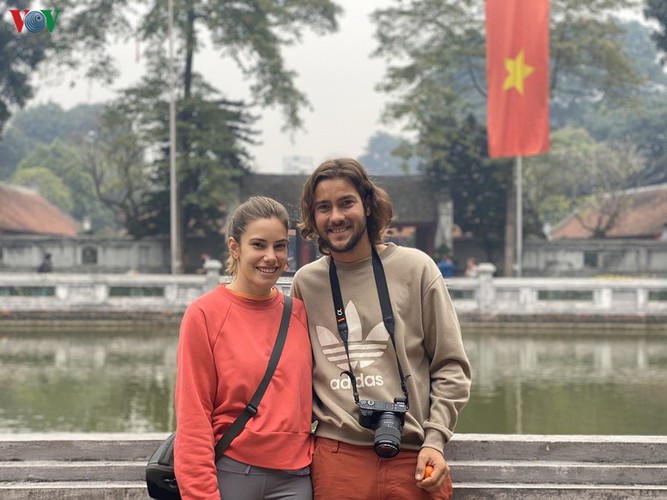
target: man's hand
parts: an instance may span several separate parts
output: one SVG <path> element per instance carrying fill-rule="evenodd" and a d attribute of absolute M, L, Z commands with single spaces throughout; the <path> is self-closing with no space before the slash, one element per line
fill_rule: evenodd
<path fill-rule="evenodd" d="M 417 482 L 417 486 L 429 492 L 435 492 L 441 490 L 446 479 L 450 472 L 449 466 L 446 462 L 442 453 L 433 448 L 423 447 L 419 453 L 415 474 L 415 478 Z M 426 465 L 434 466 L 434 470 L 430 477 L 424 479 L 424 473 Z"/>

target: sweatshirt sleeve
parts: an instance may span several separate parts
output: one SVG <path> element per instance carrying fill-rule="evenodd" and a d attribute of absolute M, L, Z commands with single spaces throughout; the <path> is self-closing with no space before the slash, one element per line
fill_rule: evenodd
<path fill-rule="evenodd" d="M 297 270 L 297 272 L 293 277 L 293 278 L 290 290 L 290 296 L 304 300 L 303 299 L 303 297 L 299 288 L 299 273 Z"/>
<path fill-rule="evenodd" d="M 209 327 L 205 312 L 194 303 L 186 311 L 181 324 L 177 357 L 177 369 L 175 401 L 177 424 L 175 447 L 175 472 L 182 499 L 216 500 L 220 499 L 215 464 L 214 437 L 211 420 L 217 385 L 217 378 L 212 347 L 209 337 Z"/>
<path fill-rule="evenodd" d="M 460 327 L 456 313 L 443 279 L 438 275 L 430 282 L 424 293 L 423 317 L 425 336 L 425 346 L 430 359 L 430 410 L 428 419 L 424 422 L 425 436 L 423 446 L 430 447 L 442 451 L 452 435 L 460 412 L 469 400 L 471 381 L 471 369 L 463 345 Z"/>

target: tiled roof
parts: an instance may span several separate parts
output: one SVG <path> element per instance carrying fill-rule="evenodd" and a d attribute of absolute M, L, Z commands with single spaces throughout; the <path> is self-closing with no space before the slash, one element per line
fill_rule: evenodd
<path fill-rule="evenodd" d="M 370 176 L 378 185 L 387 191 L 392 201 L 395 215 L 394 222 L 410 224 L 429 223 L 435 223 L 437 219 L 437 197 L 425 180 L 419 176 Z M 293 174 L 250 174 L 244 179 L 241 191 L 241 199 L 244 200 L 253 195 L 259 195 L 271 197 L 279 201 L 285 205 L 292 219 L 298 220 L 300 212 L 299 201 L 303 187 L 309 175 Z"/>
<path fill-rule="evenodd" d="M 0 233 L 42 234 L 47 235 L 74 236 L 78 233 L 77 225 L 74 220 L 33 190 L 11 185 L 0 183 Z"/>
<path fill-rule="evenodd" d="M 667 184 L 661 184 L 627 191 L 620 193 L 625 206 L 618 220 L 607 234 L 608 238 L 649 238 L 654 239 L 661 236 L 667 223 Z M 551 233 L 551 239 L 584 239 L 592 237 L 591 231 L 585 228 L 577 218 L 575 213 L 560 222 Z M 599 216 L 599 212 L 591 210 L 586 212 L 585 222 L 587 227 L 594 227 L 596 221 Z"/>

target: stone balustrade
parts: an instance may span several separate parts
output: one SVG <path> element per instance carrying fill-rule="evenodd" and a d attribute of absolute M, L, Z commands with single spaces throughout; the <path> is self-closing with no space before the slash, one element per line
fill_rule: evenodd
<path fill-rule="evenodd" d="M 599 500 L 611 498 L 636 499 L 667 499 L 667 436 L 578 436 L 457 434 L 445 450 L 451 469 L 456 500 L 528 500 L 557 499 Z M 0 497 L 4 500 L 29 500 L 148 499 L 143 471 L 147 458 L 167 434 L 8 434 L 0 436 Z"/>
<path fill-rule="evenodd" d="M 478 278 L 447 278 L 447 285 L 457 310 L 464 317 L 491 318 L 495 317 L 568 316 L 586 317 L 627 316 L 644 321 L 648 318 L 667 318 L 667 279 L 575 278 L 494 278 L 494 265 L 481 263 Z M 191 301 L 220 282 L 230 280 L 219 275 L 220 263 L 216 260 L 207 266 L 207 275 L 185 275 L 55 274 L 0 274 L 0 317 L 25 317 L 31 313 L 64 317 L 79 315 L 100 316 L 162 314 L 180 314 Z M 283 277 L 278 282 L 278 287 L 287 292 L 291 282 L 291 277 Z"/>

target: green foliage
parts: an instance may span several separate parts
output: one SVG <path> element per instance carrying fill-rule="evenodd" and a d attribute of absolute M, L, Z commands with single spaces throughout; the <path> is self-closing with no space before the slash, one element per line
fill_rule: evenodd
<path fill-rule="evenodd" d="M 462 117 L 473 110 L 479 118 L 484 116 L 486 88 L 484 10 L 483 3 L 473 0 L 411 0 L 377 11 L 373 14 L 378 45 L 375 55 L 386 59 L 389 65 L 380 89 L 393 94 L 395 98 L 386 109 L 385 118 L 391 120 L 406 120 L 408 129 L 416 129 L 420 120 L 445 109 Z M 550 68 L 552 103 L 557 106 L 566 106 L 572 103 L 609 101 L 626 102 L 641 80 L 623 46 L 623 32 L 608 13 L 635 4 L 634 0 L 551 0 L 550 5 Z"/>
<path fill-rule="evenodd" d="M 46 169 L 62 182 L 70 192 L 73 202 L 73 206 L 67 210 L 74 218 L 81 220 L 86 217 L 90 219 L 94 228 L 98 229 L 108 227 L 113 224 L 110 214 L 100 203 L 95 193 L 92 179 L 83 169 L 79 150 L 75 147 L 64 143 L 57 139 L 48 145 L 38 144 L 33 148 L 32 152 L 21 161 L 13 178 L 20 178 L 24 170 L 37 167 Z"/>
<path fill-rule="evenodd" d="M 503 230 L 505 223 L 505 208 L 506 188 L 511 178 L 510 161 L 491 161 L 488 157 L 486 130 L 471 114 L 466 119 L 459 122 L 453 117 L 433 117 L 431 122 L 425 123 L 416 142 L 414 153 L 424 160 L 420 166 L 436 186 L 447 189 L 452 197 L 454 210 L 454 220 L 464 233 L 470 232 L 480 237 L 489 256 L 497 243 L 503 239 Z"/>
<path fill-rule="evenodd" d="M 551 151 L 544 155 L 525 159 L 524 188 L 524 205 L 528 214 L 533 218 L 533 227 L 546 224 L 555 225 L 567 215 L 578 209 L 582 215 L 581 221 L 595 237 L 604 237 L 614 226 L 618 218 L 626 208 L 627 201 L 620 193 L 631 184 L 631 180 L 643 167 L 644 159 L 634 144 L 623 142 L 609 144 L 596 142 L 584 129 L 564 128 L 552 133 Z M 585 219 L 587 213 L 597 214 L 592 226 Z"/>
<path fill-rule="evenodd" d="M 254 133 L 250 127 L 255 119 L 246 112 L 244 102 L 233 102 L 222 98 L 195 73 L 190 98 L 180 98 L 177 103 L 177 155 L 178 177 L 184 229 L 190 233 L 217 233 L 222 229 L 226 207 L 234 201 L 238 176 L 247 170 L 248 153 L 245 146 L 253 141 Z M 147 146 L 153 145 L 152 166 L 146 170 L 150 187 L 146 195 L 144 211 L 140 221 L 130 232 L 138 237 L 148 234 L 169 233 L 170 216 L 169 209 L 169 150 L 168 91 L 164 70 L 157 64 L 137 86 L 126 90 L 118 101 L 112 105 L 118 114 L 126 117 L 141 142 Z"/>
<path fill-rule="evenodd" d="M 667 3 L 663 0 L 646 0 L 646 4 L 644 12 L 646 17 L 654 19 L 658 22 L 658 29 L 653 34 L 653 38 L 657 45 L 663 52 L 667 52 Z M 663 56 L 663 62 L 666 60 Z"/>
<path fill-rule="evenodd" d="M 484 59 L 485 50 L 483 31 L 483 5 L 473 0 L 448 0 L 436 2 L 423 0 L 413 0 L 409 2 L 398 2 L 395 6 L 377 10 L 371 15 L 376 27 L 377 48 L 374 55 L 386 59 L 389 64 L 384 81 L 378 86 L 379 90 L 398 96 L 386 109 L 385 118 L 389 120 L 407 119 L 409 129 L 418 128 L 420 117 L 427 118 L 444 110 L 456 110 L 457 114 L 464 115 L 473 107 L 483 105 L 485 92 Z"/>
<path fill-rule="evenodd" d="M 667 151 L 665 147 L 667 143 L 667 133 L 664 125 L 667 121 L 667 76 L 657 62 L 658 54 L 650 39 L 650 30 L 645 26 L 635 21 L 622 23 L 625 34 L 625 48 L 644 82 L 642 86 L 635 90 L 634 97 L 629 106 L 619 106 L 606 104 L 578 103 L 552 110 L 552 124 L 559 126 L 583 127 L 598 141 L 614 143 L 615 142 L 629 141 L 635 144 L 646 160 L 644 168 L 632 180 L 638 184 L 645 185 L 667 182 Z"/>
<path fill-rule="evenodd" d="M 45 198 L 66 213 L 71 213 L 74 207 L 73 197 L 72 192 L 62 179 L 46 167 L 27 167 L 21 169 L 14 174 L 11 179 L 11 183 L 17 185 L 30 188 L 38 192 Z"/>
<path fill-rule="evenodd" d="M 99 117 L 102 109 L 102 105 L 95 105 L 81 104 L 65 112 L 60 105 L 51 102 L 22 110 L 15 114 L 6 130 L 4 137 L 0 142 L 0 179 L 9 178 L 16 169 L 20 161 L 27 156 L 40 144 L 47 145 L 58 139 L 65 144 L 76 144 L 91 131 L 96 130 L 99 125 Z"/>
<path fill-rule="evenodd" d="M 108 106 L 103 112 L 98 130 L 90 134 L 80 147 L 81 157 L 80 164 L 84 172 L 90 177 L 97 199 L 113 213 L 115 222 L 130 234 L 141 233 L 141 218 L 145 210 L 145 202 L 147 194 L 150 189 L 148 168 L 144 159 L 145 147 L 136 133 L 131 119 L 116 107 Z"/>
<path fill-rule="evenodd" d="M 0 180 L 4 180 L 9 179 L 16 169 L 19 162 L 27 153 L 33 145 L 29 138 L 21 131 L 14 127 L 8 127 L 0 143 Z"/>
<path fill-rule="evenodd" d="M 335 31 L 341 10 L 332 0 L 296 0 L 287 2 L 204 0 L 174 0 L 175 73 L 177 110 L 177 161 L 182 225 L 186 232 L 202 233 L 220 231 L 225 213 L 225 204 L 233 201 L 234 182 L 247 168 L 249 156 L 245 148 L 253 139 L 251 105 L 225 98 L 193 70 L 196 55 L 208 42 L 224 57 L 230 57 L 240 66 L 248 81 L 253 104 L 258 109 L 276 105 L 284 112 L 286 128 L 294 129 L 302 126 L 300 112 L 308 103 L 306 97 L 294 84 L 296 73 L 285 66 L 282 48 L 300 42 L 306 29 L 322 34 Z M 117 41 L 140 37 L 147 48 L 144 56 L 149 63 L 148 76 L 138 85 L 125 91 L 122 98 L 111 105 L 119 114 L 107 121 L 101 130 L 91 127 L 97 134 L 84 150 L 86 161 L 78 163 L 89 184 L 83 192 L 94 191 L 107 206 L 112 207 L 118 220 L 135 236 L 169 232 L 169 186 L 168 83 L 171 78 L 164 52 L 168 23 L 168 12 L 164 0 L 62 0 L 57 7 L 68 13 L 59 18 L 57 35 L 49 47 L 51 80 L 64 76 L 74 83 L 81 76 L 111 81 L 118 73 L 107 51 Z M 142 159 L 141 147 L 154 164 L 148 167 Z M 74 212 L 83 212 L 76 197 Z"/>
<path fill-rule="evenodd" d="M 34 94 L 34 89 L 31 80 L 33 73 L 46 56 L 47 52 L 51 47 L 53 38 L 44 33 L 31 36 L 21 36 L 17 31 L 5 5 L 0 13 L 0 139 L 5 125 L 11 115 L 12 109 L 24 106 Z M 25 4 L 30 2 L 21 2 Z"/>
<path fill-rule="evenodd" d="M 510 163 L 506 161 L 492 163 L 488 161 L 483 126 L 476 124 L 469 115 L 483 122 L 485 117 L 486 89 L 484 3 L 473 0 L 404 0 L 373 13 L 378 45 L 375 55 L 387 60 L 388 68 L 379 89 L 391 94 L 392 100 L 385 110 L 384 119 L 401 123 L 416 136 L 410 149 L 423 159 L 423 167 L 436 185 L 449 190 L 454 199 L 455 220 L 462 228 L 486 239 L 488 252 L 490 240 L 503 238 L 502 229 L 505 222 L 505 196 L 512 180 Z M 626 49 L 625 33 L 611 13 L 637 4 L 634 0 L 551 0 L 550 5 L 550 84 L 552 121 L 563 124 L 579 109 L 598 110 L 606 106 L 610 109 L 639 104 L 637 97 L 649 75 L 638 70 Z M 541 192 L 532 205 L 524 208 L 524 232 L 540 235 L 543 218 L 555 216 L 568 209 L 567 199 L 570 194 L 559 192 Z"/>
<path fill-rule="evenodd" d="M 649 185 L 667 182 L 667 130 L 665 126 L 667 122 L 667 99 L 665 94 L 657 94 L 650 96 L 642 97 L 643 105 L 639 108 L 626 108 L 612 109 L 597 119 L 591 119 L 587 117 L 588 128 L 597 140 L 613 143 L 615 142 L 630 141 L 636 146 L 645 159 L 644 167 L 631 179 L 638 185 Z"/>
<path fill-rule="evenodd" d="M 279 106 L 284 113 L 286 125 L 291 128 L 301 126 L 300 109 L 307 104 L 307 98 L 293 85 L 297 73 L 287 68 L 280 49 L 300 41 L 306 28 L 320 34 L 335 31 L 341 10 L 332 0 L 296 0 L 288 2 L 273 2 L 250 0 L 231 2 L 223 0 L 174 0 L 174 35 L 177 73 L 186 98 L 193 72 L 194 57 L 209 41 L 220 53 L 221 57 L 233 57 L 249 80 L 249 86 L 253 99 L 258 106 Z M 117 68 L 108 53 L 108 47 L 118 40 L 127 40 L 137 36 L 141 37 L 147 47 L 154 47 L 145 55 L 153 59 L 159 51 L 163 53 L 168 30 L 168 10 L 165 0 L 62 0 L 58 6 L 69 14 L 62 18 L 58 41 L 62 56 L 58 62 L 59 68 L 79 68 L 87 77 L 111 81 L 117 75 Z"/>
<path fill-rule="evenodd" d="M 359 160 L 370 174 L 381 175 L 408 175 L 415 172 L 418 159 L 412 158 L 407 161 L 402 161 L 399 157 L 401 153 L 401 146 L 404 140 L 384 132 L 376 132 L 369 140 L 367 145 L 365 154 L 359 157 Z"/>

